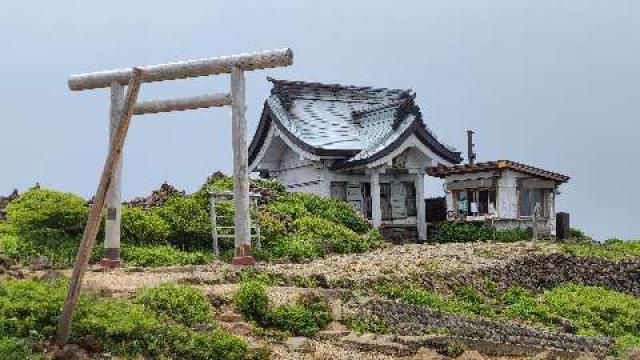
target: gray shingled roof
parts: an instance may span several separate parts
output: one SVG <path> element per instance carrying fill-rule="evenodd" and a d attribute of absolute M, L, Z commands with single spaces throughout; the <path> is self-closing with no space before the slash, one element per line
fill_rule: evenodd
<path fill-rule="evenodd" d="M 278 124 L 284 128 L 284 132 L 305 149 L 314 153 L 330 152 L 335 155 L 344 155 L 343 166 L 363 163 L 388 149 L 409 132 L 419 131 L 429 147 L 444 158 L 454 163 L 460 162 L 460 154 L 442 143 L 425 127 L 419 110 L 414 101 L 415 96 L 411 90 L 362 87 L 269 79 L 273 84 L 272 94 L 266 99 L 265 110 L 274 117 Z M 259 126 L 250 148 L 250 158 L 254 157 L 262 140 L 260 132 L 266 126 Z M 261 123 L 266 119 L 263 113 Z"/>

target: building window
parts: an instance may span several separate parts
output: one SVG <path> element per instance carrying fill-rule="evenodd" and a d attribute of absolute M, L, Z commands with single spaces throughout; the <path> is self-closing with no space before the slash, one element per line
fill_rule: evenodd
<path fill-rule="evenodd" d="M 469 216 L 479 216 L 496 215 L 496 193 L 495 189 L 483 189 L 481 190 L 468 190 L 454 191 L 453 193 L 454 205 L 456 213 L 459 218 L 463 218 Z"/>
<path fill-rule="evenodd" d="M 520 189 L 519 206 L 519 215 L 523 217 L 533 217 L 536 209 L 536 205 L 539 206 L 539 210 L 538 216 L 545 217 L 547 216 L 546 205 L 546 201 L 545 201 L 548 190 L 544 189 Z"/>
<path fill-rule="evenodd" d="M 407 216 L 417 216 L 416 201 L 416 188 L 414 182 L 403 182 L 405 193 L 405 207 L 407 212 Z"/>

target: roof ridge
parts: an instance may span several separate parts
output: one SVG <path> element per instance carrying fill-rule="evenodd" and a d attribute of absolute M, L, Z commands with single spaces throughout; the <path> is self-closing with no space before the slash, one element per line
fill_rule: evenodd
<path fill-rule="evenodd" d="M 386 91 L 402 93 L 403 92 L 411 92 L 413 91 L 410 89 L 391 88 L 381 87 L 364 86 L 348 85 L 333 83 L 327 83 L 306 81 L 296 80 L 292 80 L 276 79 L 272 77 L 267 76 L 267 80 L 275 85 L 286 85 L 314 87 L 318 87 L 330 89 L 342 89 L 356 91 L 364 91 L 373 92 Z"/>

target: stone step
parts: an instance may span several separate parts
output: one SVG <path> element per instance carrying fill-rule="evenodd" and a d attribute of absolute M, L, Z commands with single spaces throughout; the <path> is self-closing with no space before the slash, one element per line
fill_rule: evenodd
<path fill-rule="evenodd" d="M 242 315 L 239 314 L 234 312 L 229 311 L 225 311 L 225 312 L 218 316 L 218 320 L 222 322 L 229 322 L 229 323 L 242 321 L 243 319 Z"/>
<path fill-rule="evenodd" d="M 322 330 L 317 333 L 315 337 L 318 339 L 325 340 L 336 340 L 349 335 L 351 331 L 347 330 Z"/>

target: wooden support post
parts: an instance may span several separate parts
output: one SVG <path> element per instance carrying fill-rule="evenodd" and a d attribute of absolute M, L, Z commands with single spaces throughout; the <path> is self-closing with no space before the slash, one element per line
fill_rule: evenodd
<path fill-rule="evenodd" d="M 233 66 L 231 73 L 232 120 L 232 132 L 234 187 L 235 223 L 235 256 L 232 261 L 232 264 L 239 265 L 252 265 L 256 262 L 251 255 L 250 249 L 251 245 L 249 189 L 248 168 L 247 125 L 247 121 L 245 115 L 246 108 L 245 101 L 245 81 L 243 69 L 237 66 Z"/>
<path fill-rule="evenodd" d="M 426 211 L 424 189 L 424 180 L 425 172 L 422 168 L 417 172 L 415 181 L 416 195 L 416 201 L 417 217 L 416 222 L 418 233 L 418 240 L 424 241 L 427 237 L 426 218 Z"/>
<path fill-rule="evenodd" d="M 128 87 L 121 118 L 115 131 L 114 138 L 110 145 L 108 154 L 96 193 L 94 202 L 86 224 L 70 280 L 68 293 L 63 305 L 62 313 L 58 325 L 56 343 L 60 346 L 64 345 L 67 341 L 70 333 L 73 314 L 79 295 L 83 279 L 99 227 L 101 218 L 101 212 L 104 206 L 106 195 L 121 155 L 127 133 L 142 80 L 143 74 L 140 69 L 134 67 Z"/>
<path fill-rule="evenodd" d="M 379 169 L 372 169 L 370 174 L 371 190 L 372 212 L 372 225 L 376 228 L 380 228 L 382 221 L 380 190 L 379 173 Z"/>
<path fill-rule="evenodd" d="M 216 256 L 220 255 L 219 254 L 219 249 L 217 229 L 217 223 L 216 202 L 216 198 L 214 194 L 210 194 L 211 212 L 212 233 L 213 245 L 213 250 Z"/>
<path fill-rule="evenodd" d="M 121 182 L 122 154 L 117 160 L 109 188 L 106 198 L 106 213 L 105 232 L 104 253 L 101 261 L 101 265 L 107 268 L 119 267 L 120 263 L 120 243 L 121 231 L 120 227 L 121 221 Z M 122 116 L 122 112 L 124 103 L 124 86 L 116 82 L 112 82 L 111 87 L 110 128 L 110 143 L 113 143 L 116 130 Z"/>

